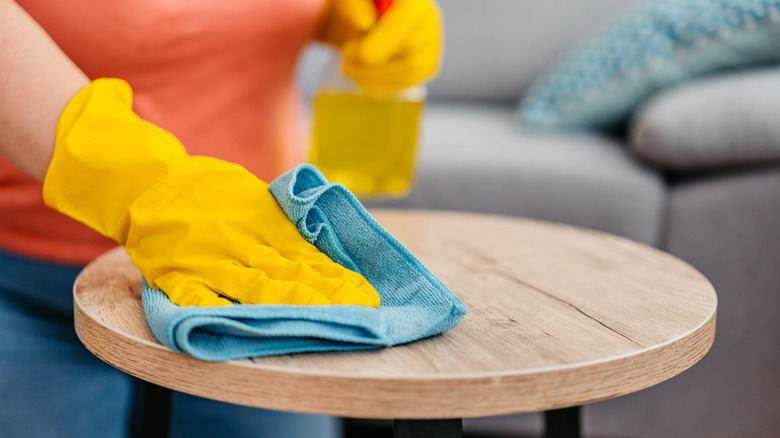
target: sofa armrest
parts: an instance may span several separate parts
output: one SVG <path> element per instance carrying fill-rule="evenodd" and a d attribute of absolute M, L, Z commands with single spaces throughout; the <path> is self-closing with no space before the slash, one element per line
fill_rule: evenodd
<path fill-rule="evenodd" d="M 674 172 L 711 170 L 742 166 L 780 162 L 780 69 L 774 68 L 747 70 L 718 76 L 687 83 L 667 90 L 648 102 L 638 113 L 631 128 L 630 143 L 633 153 L 640 159 L 660 169 Z"/>

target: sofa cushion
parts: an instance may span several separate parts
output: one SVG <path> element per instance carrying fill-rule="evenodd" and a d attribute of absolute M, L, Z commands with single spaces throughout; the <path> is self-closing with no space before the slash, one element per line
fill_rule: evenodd
<path fill-rule="evenodd" d="M 621 235 L 652 245 L 659 240 L 661 214 L 664 210 L 665 188 L 659 176 L 636 162 L 622 145 L 600 136 L 589 134 L 560 134 L 538 135 L 516 129 L 512 121 L 512 104 L 430 104 L 426 115 L 419 156 L 419 171 L 415 188 L 407 199 L 389 203 L 373 202 L 367 204 L 375 208 L 380 206 L 462 210 L 524 216 L 568 223 Z"/>
<path fill-rule="evenodd" d="M 690 83 L 667 91 L 652 99 L 637 115 L 631 133 L 631 148 L 638 157 L 658 167 L 675 171 L 709 169 L 758 163 L 780 162 L 780 124 L 777 119 L 780 112 L 780 67 L 730 74 Z"/>
<path fill-rule="evenodd" d="M 660 88 L 688 79 L 727 68 L 743 67 L 780 59 L 780 0 L 661 0 L 643 5 L 603 29 L 562 61 L 560 65 L 533 87 L 521 104 L 519 115 L 524 124 L 537 127 L 590 127 L 611 125 L 623 121 L 646 98 Z"/>

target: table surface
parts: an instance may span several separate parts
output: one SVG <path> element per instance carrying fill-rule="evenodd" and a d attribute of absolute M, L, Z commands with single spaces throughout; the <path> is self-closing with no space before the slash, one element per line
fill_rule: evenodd
<path fill-rule="evenodd" d="M 559 224 L 490 215 L 447 212 L 375 210 L 372 214 L 471 308 L 461 324 L 445 334 L 393 348 L 352 352 L 309 353 L 223 362 L 205 362 L 174 352 L 158 343 L 147 326 L 140 301 L 141 277 L 122 248 L 110 251 L 85 268 L 74 287 L 76 330 L 83 343 L 98 357 L 120 369 L 155 384 L 206 397 L 256 407 L 363 418 L 400 418 L 413 419 L 487 416 L 555 409 L 624 395 L 660 383 L 686 370 L 705 355 L 714 339 L 717 296 L 707 279 L 692 267 L 667 253 L 615 236 Z"/>

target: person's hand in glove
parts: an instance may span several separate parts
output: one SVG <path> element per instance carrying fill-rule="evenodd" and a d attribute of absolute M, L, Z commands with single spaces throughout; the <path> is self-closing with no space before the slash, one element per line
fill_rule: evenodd
<path fill-rule="evenodd" d="M 44 181 L 44 198 L 47 205 L 86 224 L 123 245 L 151 287 L 163 290 L 175 304 L 185 306 L 229 305 L 231 300 L 245 304 L 349 304 L 379 307 L 379 295 L 362 276 L 335 263 L 302 237 L 267 189 L 267 185 L 240 166 L 211 158 L 190 156 L 173 135 L 137 116 L 132 110 L 132 92 L 128 84 L 118 79 L 98 79 L 83 89 L 68 103 L 59 120 L 53 157 Z"/>
<path fill-rule="evenodd" d="M 442 23 L 440 11 L 434 0 L 398 0 L 379 2 L 375 0 L 327 0 L 322 25 L 317 37 L 321 41 L 339 49 L 343 56 L 343 72 L 366 90 L 392 93 L 415 85 L 432 78 L 438 71 L 442 49 Z M 388 7 L 380 12 L 376 7 L 381 3 L 390 3 Z"/>

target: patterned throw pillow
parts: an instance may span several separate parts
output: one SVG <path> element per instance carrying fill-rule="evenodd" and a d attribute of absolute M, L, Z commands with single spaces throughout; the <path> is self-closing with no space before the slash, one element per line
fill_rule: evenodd
<path fill-rule="evenodd" d="M 780 61 L 780 0 L 660 0 L 639 7 L 606 27 L 565 58 L 560 64 L 531 88 L 519 107 L 517 115 L 522 124 L 528 127 L 552 129 L 565 128 L 592 128 L 610 126 L 625 120 L 649 96 L 661 88 L 712 72 Z"/>

